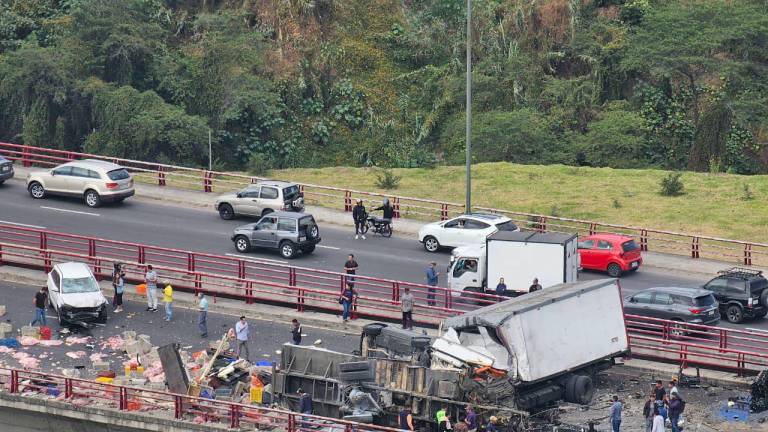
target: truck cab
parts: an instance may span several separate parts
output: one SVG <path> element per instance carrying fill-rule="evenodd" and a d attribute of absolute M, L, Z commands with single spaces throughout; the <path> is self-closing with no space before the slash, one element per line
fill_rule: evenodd
<path fill-rule="evenodd" d="M 455 248 L 452 252 L 450 262 L 447 271 L 447 280 L 449 289 L 456 294 L 460 294 L 464 292 L 483 292 L 487 284 L 485 279 L 486 271 L 485 245 L 478 246 L 474 245 Z"/>

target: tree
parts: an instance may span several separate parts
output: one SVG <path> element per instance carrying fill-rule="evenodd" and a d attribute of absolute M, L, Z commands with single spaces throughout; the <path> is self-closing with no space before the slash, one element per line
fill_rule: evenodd
<path fill-rule="evenodd" d="M 645 137 L 643 119 L 638 113 L 630 111 L 627 103 L 616 102 L 611 104 L 600 114 L 599 118 L 589 124 L 585 134 L 575 136 L 574 141 L 579 161 L 589 166 L 624 168 L 638 168 L 650 165 L 648 142 Z"/>

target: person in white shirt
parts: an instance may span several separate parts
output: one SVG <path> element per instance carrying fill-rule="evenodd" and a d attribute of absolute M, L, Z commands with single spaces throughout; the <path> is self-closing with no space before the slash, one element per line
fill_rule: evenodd
<path fill-rule="evenodd" d="M 665 432 L 665 422 L 664 417 L 661 416 L 659 412 L 658 407 L 654 407 L 654 415 L 653 424 L 651 432 Z"/>
<path fill-rule="evenodd" d="M 241 316 L 238 322 L 236 323 L 235 328 L 237 343 L 237 354 L 238 358 L 243 358 L 247 361 L 249 361 L 248 339 L 249 333 L 249 326 L 246 320 L 245 316 Z M 244 358 L 242 355 L 243 351 L 245 354 Z"/>

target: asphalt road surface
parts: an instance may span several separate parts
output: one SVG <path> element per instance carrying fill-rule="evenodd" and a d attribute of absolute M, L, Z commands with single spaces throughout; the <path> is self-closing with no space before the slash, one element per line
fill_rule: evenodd
<path fill-rule="evenodd" d="M 63 232 L 196 251 L 239 256 L 230 239 L 234 227 L 253 221 L 245 218 L 229 221 L 221 220 L 213 209 L 187 207 L 165 204 L 157 201 L 132 198 L 119 205 L 107 205 L 97 209 L 89 209 L 78 199 L 52 197 L 42 200 L 31 199 L 22 182 L 6 182 L 0 189 L 0 223 L 12 223 Z M 354 240 L 354 230 L 333 225 L 321 225 L 322 242 L 313 254 L 292 260 L 293 265 L 341 272 L 347 254 L 353 253 L 360 266 L 359 274 L 378 277 L 424 283 L 424 269 L 429 261 L 437 261 L 439 269 L 444 269 L 450 256 L 448 251 L 432 254 L 425 251 L 419 242 L 409 237 L 398 237 L 395 221 L 395 235 L 389 239 L 371 235 L 365 240 Z M 707 281 L 645 267 L 634 273 L 627 274 L 620 280 L 625 296 L 652 286 L 695 286 Z M 254 251 L 247 256 L 287 263 L 275 251 Z M 583 272 L 578 276 L 583 280 L 607 277 L 603 273 Z M 741 325 L 768 330 L 767 320 Z M 441 275 L 441 286 L 446 282 Z"/>
<path fill-rule="evenodd" d="M 178 307 L 174 308 L 172 322 L 164 322 L 164 310 L 162 306 L 154 313 L 145 311 L 146 302 L 125 301 L 124 306 L 125 312 L 117 314 L 110 313 L 106 326 L 93 328 L 90 332 L 94 339 L 95 347 L 89 350 L 85 344 L 63 345 L 56 347 L 31 346 L 20 350 L 40 359 L 41 370 L 55 372 L 81 365 L 90 367 L 89 356 L 94 353 L 102 353 L 116 371 L 122 370 L 122 363 L 128 359 L 126 354 L 113 352 L 108 348 L 102 349 L 101 345 L 109 336 L 121 335 L 126 329 L 151 336 L 152 345 L 159 346 L 176 342 L 180 343 L 183 349 L 191 353 L 205 349 L 210 341 L 217 340 L 236 323 L 237 317 L 216 313 L 216 304 L 211 304 L 208 316 L 208 339 L 201 338 L 197 332 L 197 311 Z M 275 353 L 291 337 L 289 324 L 267 320 L 250 320 L 251 330 L 249 348 L 251 361 L 264 360 L 279 361 L 279 355 Z M 34 318 L 34 308 L 32 302 L 37 287 L 0 282 L 0 303 L 7 306 L 7 314 L 0 319 L 13 325 L 15 332 Z M 350 353 L 359 345 L 359 337 L 336 331 L 303 325 L 303 344 L 308 345 L 318 339 L 322 340 L 322 346 Z M 8 354 L 0 354 L 0 364 L 18 368 L 18 362 Z M 53 312 L 50 308 L 47 315 L 49 325 L 55 334 L 60 328 Z M 67 352 L 85 351 L 85 357 L 78 359 L 67 357 Z M 87 335 L 82 333 L 75 336 Z"/>

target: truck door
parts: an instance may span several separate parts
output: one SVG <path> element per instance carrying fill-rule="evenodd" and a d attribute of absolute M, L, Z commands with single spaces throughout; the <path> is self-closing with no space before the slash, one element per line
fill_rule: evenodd
<path fill-rule="evenodd" d="M 451 289 L 455 291 L 463 291 L 467 288 L 478 288 L 482 287 L 482 278 L 480 275 L 478 267 L 478 259 L 473 257 L 464 257 L 456 259 L 451 272 Z"/>

